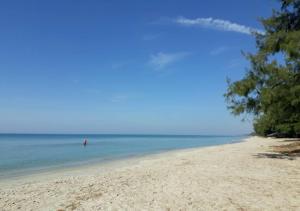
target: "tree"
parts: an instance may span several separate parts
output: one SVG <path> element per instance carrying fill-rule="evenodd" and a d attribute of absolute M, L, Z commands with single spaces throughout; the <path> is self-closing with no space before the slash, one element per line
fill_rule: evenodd
<path fill-rule="evenodd" d="M 250 61 L 250 67 L 246 70 L 246 74 L 241 80 L 233 82 L 228 81 L 228 87 L 225 96 L 228 105 L 228 109 L 235 115 L 246 113 L 254 114 L 254 129 L 257 134 L 264 136 L 273 133 L 294 137 L 300 135 L 300 0 L 280 0 L 281 4 L 281 9 L 273 12 L 272 16 L 266 19 L 260 19 L 266 32 L 263 34 L 254 32 L 256 40 L 257 54 L 245 54 L 246 59 Z"/>

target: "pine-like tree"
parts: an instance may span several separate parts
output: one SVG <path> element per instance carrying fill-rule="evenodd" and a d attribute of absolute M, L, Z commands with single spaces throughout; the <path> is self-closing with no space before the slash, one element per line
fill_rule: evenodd
<path fill-rule="evenodd" d="M 264 34 L 255 33 L 257 50 L 257 54 L 245 54 L 246 58 L 250 61 L 250 67 L 246 72 L 245 76 L 240 80 L 232 83 L 228 80 L 228 88 L 225 97 L 228 103 L 228 107 L 234 115 L 239 115 L 243 113 L 249 113 L 254 114 L 254 129 L 257 134 L 262 135 L 267 135 L 273 133 L 291 137 L 300 136 L 300 0 L 280 0 L 282 8 L 278 11 L 274 11 L 271 17 L 261 20 L 265 30 Z"/>

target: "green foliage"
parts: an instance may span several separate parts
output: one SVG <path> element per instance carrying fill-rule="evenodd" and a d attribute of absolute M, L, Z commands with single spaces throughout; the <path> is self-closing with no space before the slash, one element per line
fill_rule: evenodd
<path fill-rule="evenodd" d="M 260 135 L 267 135 L 271 133 L 279 133 L 288 136 L 300 136 L 300 0 L 281 0 L 281 7 L 280 11 L 273 11 L 273 15 L 269 18 L 261 20 L 265 30 L 264 34 L 255 33 L 256 41 L 256 45 L 258 50 L 256 54 L 244 54 L 250 63 L 250 67 L 242 79 L 232 83 L 228 79 L 228 88 L 225 97 L 228 103 L 228 107 L 234 115 L 239 115 L 243 113 L 250 113 L 254 115 L 254 128 L 256 133 Z M 278 58 L 282 58 L 283 62 L 278 61 Z"/>

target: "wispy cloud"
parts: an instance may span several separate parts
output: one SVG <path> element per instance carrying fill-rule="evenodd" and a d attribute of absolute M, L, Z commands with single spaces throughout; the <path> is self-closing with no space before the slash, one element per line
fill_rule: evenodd
<path fill-rule="evenodd" d="M 254 32 L 262 34 L 264 34 L 265 33 L 261 30 L 247 26 L 231 22 L 231 21 L 219 19 L 215 19 L 210 17 L 208 18 L 203 18 L 189 19 L 184 17 L 180 17 L 176 19 L 175 18 L 175 23 L 186 26 L 199 26 L 204 27 L 221 30 L 226 31 L 230 31 L 250 35 Z"/>
<path fill-rule="evenodd" d="M 159 53 L 152 55 L 151 55 L 149 63 L 156 69 L 162 69 L 168 66 L 185 58 L 189 55 L 191 54 L 187 52 L 168 53 L 159 52 Z"/>

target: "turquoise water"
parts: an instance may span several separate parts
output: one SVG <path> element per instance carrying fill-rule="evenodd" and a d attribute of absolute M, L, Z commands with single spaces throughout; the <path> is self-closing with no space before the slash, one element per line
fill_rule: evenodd
<path fill-rule="evenodd" d="M 122 159 L 135 156 L 139 156 L 154 153 L 178 149 L 182 149 L 215 145 L 230 143 L 240 140 L 246 136 L 217 136 L 173 135 L 56 135 L 0 134 L 0 177 L 14 176 L 28 174 L 43 170 L 80 165 L 92 162 L 105 162 L 111 160 Z M 88 140 L 88 145 L 85 147 L 81 144 L 86 137 Z"/>

